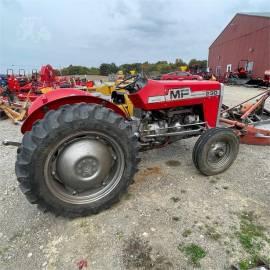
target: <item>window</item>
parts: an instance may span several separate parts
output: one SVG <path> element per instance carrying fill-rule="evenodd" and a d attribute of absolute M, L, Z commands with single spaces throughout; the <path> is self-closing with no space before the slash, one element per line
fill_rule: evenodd
<path fill-rule="evenodd" d="M 232 64 L 228 64 L 226 70 L 227 72 L 231 72 L 232 70 Z"/>
<path fill-rule="evenodd" d="M 189 74 L 190 73 L 184 72 L 177 72 L 177 76 L 188 76 Z"/>

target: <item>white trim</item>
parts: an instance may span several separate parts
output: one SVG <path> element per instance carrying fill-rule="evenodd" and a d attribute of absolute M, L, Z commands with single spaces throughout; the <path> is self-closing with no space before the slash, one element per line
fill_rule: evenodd
<path fill-rule="evenodd" d="M 164 102 L 165 100 L 165 96 L 153 96 L 148 98 L 148 103 L 153 103 Z"/>
<path fill-rule="evenodd" d="M 148 103 L 156 103 L 168 101 L 183 100 L 189 99 L 193 99 L 207 97 L 217 96 L 221 95 L 220 91 L 219 89 L 213 90 L 208 90 L 194 91 L 192 92 L 190 88 L 176 88 L 172 89 L 169 89 L 168 94 L 163 96 L 152 96 L 148 98 Z"/>
<path fill-rule="evenodd" d="M 217 119 L 216 123 L 216 127 L 220 127 L 220 122 L 219 124 L 220 117 L 222 106 L 223 99 L 224 93 L 224 85 L 225 84 L 221 83 L 220 96 L 219 105 Z"/>

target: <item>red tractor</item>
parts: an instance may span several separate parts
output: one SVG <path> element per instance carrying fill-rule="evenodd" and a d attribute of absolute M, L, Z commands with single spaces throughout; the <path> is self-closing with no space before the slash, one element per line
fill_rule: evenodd
<path fill-rule="evenodd" d="M 193 153 L 193 161 L 196 168 L 205 175 L 213 175 L 223 172 L 233 163 L 238 153 L 239 145 L 239 138 L 232 129 L 219 127 L 219 118 L 223 94 L 223 85 L 218 82 L 210 81 L 157 81 L 138 76 L 130 83 L 123 82 L 117 86 L 118 91 L 113 92 L 111 100 L 99 98 L 81 90 L 69 89 L 52 91 L 37 98 L 28 111 L 28 117 L 23 124 L 21 129 L 24 136 L 18 150 L 16 165 L 16 174 L 22 191 L 30 202 L 38 205 L 57 214 L 68 216 L 84 215 L 98 212 L 109 207 L 118 200 L 132 182 L 139 160 L 138 155 L 139 151 L 167 145 L 178 140 L 201 135 L 194 146 Z M 128 112 L 121 110 L 119 105 L 125 103 L 126 95 L 122 94 L 124 88 L 128 94 L 128 97 L 134 105 L 134 114 L 131 118 Z"/>

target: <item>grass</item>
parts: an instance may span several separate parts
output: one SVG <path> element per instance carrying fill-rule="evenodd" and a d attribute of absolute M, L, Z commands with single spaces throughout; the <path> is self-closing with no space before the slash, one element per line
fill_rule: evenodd
<path fill-rule="evenodd" d="M 173 216 L 172 219 L 174 221 L 179 221 L 181 219 L 179 217 L 175 216 Z"/>
<path fill-rule="evenodd" d="M 120 240 L 124 237 L 124 233 L 121 231 L 117 231 L 116 234 L 117 238 Z"/>
<path fill-rule="evenodd" d="M 238 237 L 239 241 L 244 249 L 249 253 L 252 254 L 257 254 L 261 249 L 261 240 L 268 240 L 265 234 L 265 229 L 263 226 L 257 225 L 254 221 L 255 217 L 253 213 L 249 212 L 245 212 L 241 214 L 240 219 L 240 229 L 236 234 Z"/>
<path fill-rule="evenodd" d="M 188 245 L 187 245 L 183 247 L 182 245 L 179 245 L 178 248 L 180 251 L 184 252 L 187 257 L 188 257 L 190 262 L 195 266 L 200 266 L 200 260 L 204 258 L 206 255 L 207 254 L 205 250 L 201 247 L 200 246 L 193 243 Z"/>
<path fill-rule="evenodd" d="M 79 224 L 79 225 L 81 228 L 85 228 L 89 226 L 88 221 L 86 219 L 82 219 Z"/>
<path fill-rule="evenodd" d="M 247 259 L 240 261 L 239 266 L 240 270 L 247 270 L 251 267 L 254 267 L 253 263 Z"/>
<path fill-rule="evenodd" d="M 239 262 L 239 268 L 242 270 L 246 270 L 258 266 L 258 262 L 259 263 L 263 261 L 269 263 L 269 259 L 263 258 L 261 252 L 265 240 L 269 244 L 269 239 L 265 233 L 265 228 L 262 226 L 255 223 L 256 217 L 253 212 L 243 212 L 240 216 L 240 230 L 235 233 L 242 247 L 249 255 L 248 257 L 244 259 Z"/>
<path fill-rule="evenodd" d="M 208 225 L 205 225 L 206 230 L 205 235 L 212 240 L 215 240 L 216 241 L 220 239 L 221 238 L 221 234 L 218 233 L 215 228 Z"/>
<path fill-rule="evenodd" d="M 179 202 L 180 200 L 180 198 L 178 197 L 171 197 L 170 199 L 175 203 Z"/>
<path fill-rule="evenodd" d="M 184 232 L 182 234 L 183 237 L 187 237 L 193 232 L 189 229 L 188 229 L 184 230 Z"/>
<path fill-rule="evenodd" d="M 268 258 L 260 257 L 256 255 L 253 255 L 248 258 L 244 259 L 239 262 L 239 269 L 242 270 L 249 270 L 249 269 L 265 265 L 269 265 L 270 259 L 270 258 Z"/>

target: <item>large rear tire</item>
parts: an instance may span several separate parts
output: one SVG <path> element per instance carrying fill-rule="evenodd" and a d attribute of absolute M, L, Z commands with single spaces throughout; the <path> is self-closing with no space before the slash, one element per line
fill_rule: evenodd
<path fill-rule="evenodd" d="M 97 104 L 77 104 L 75 105 L 66 105 L 55 111 L 49 111 L 42 120 L 37 121 L 30 132 L 25 134 L 18 152 L 16 166 L 16 174 L 22 191 L 30 202 L 40 205 L 42 209 L 52 211 L 58 215 L 69 216 L 85 215 L 98 212 L 109 207 L 119 200 L 120 196 L 125 192 L 132 181 L 137 168 L 138 158 L 137 160 L 138 144 L 137 139 L 132 132 L 130 124 L 122 117 L 111 110 Z"/>
<path fill-rule="evenodd" d="M 196 168 L 203 174 L 208 176 L 218 174 L 228 169 L 232 164 L 235 160 L 238 154 L 239 148 L 239 138 L 231 129 L 227 128 L 214 128 L 208 130 L 201 135 L 195 144 L 193 151 L 193 161 Z"/>

